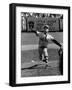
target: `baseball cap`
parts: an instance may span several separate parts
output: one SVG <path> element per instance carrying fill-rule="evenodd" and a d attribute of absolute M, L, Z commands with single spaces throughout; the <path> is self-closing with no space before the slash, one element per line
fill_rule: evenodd
<path fill-rule="evenodd" d="M 44 29 L 47 28 L 49 28 L 49 25 L 44 25 Z"/>

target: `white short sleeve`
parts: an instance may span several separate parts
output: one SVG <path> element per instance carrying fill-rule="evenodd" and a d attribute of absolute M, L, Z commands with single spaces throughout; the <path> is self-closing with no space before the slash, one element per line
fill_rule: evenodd
<path fill-rule="evenodd" d="M 54 37 L 48 34 L 47 37 L 47 39 L 54 39 Z"/>
<path fill-rule="evenodd" d="M 37 30 L 37 34 L 40 34 L 39 30 L 38 32 Z"/>

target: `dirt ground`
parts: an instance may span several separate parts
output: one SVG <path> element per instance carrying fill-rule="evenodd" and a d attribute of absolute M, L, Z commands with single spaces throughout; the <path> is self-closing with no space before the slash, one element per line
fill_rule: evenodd
<path fill-rule="evenodd" d="M 60 64 L 60 61 L 58 53 L 59 47 L 55 45 L 51 42 L 48 48 L 49 58 L 49 64 L 47 65 L 43 64 L 45 65 L 41 64 L 43 65 L 37 65 L 33 67 L 29 68 L 24 68 L 26 69 L 22 68 L 21 69 L 21 77 L 29 77 L 44 76 L 52 76 L 61 75 L 60 66 L 59 68 Z M 35 45 L 38 45 L 38 39 L 33 33 L 33 37 L 32 35 L 28 35 L 28 37 L 24 34 L 22 32 L 22 38 L 21 42 L 22 46 L 25 46 L 26 48 L 27 49 L 21 48 L 21 66 L 24 62 L 24 64 L 27 63 L 31 63 L 32 61 L 33 60 L 39 62 L 40 60 L 39 61 L 38 47 Z M 62 38 L 63 36 L 62 35 L 64 34 L 60 33 L 56 34 L 58 33 L 53 34 L 55 33 L 51 33 L 54 37 L 55 35 L 55 39 L 56 37 L 58 41 L 60 41 L 61 44 L 62 42 Z M 28 46 L 31 45 L 30 47 Z M 25 44 L 24 42 L 25 40 Z"/>

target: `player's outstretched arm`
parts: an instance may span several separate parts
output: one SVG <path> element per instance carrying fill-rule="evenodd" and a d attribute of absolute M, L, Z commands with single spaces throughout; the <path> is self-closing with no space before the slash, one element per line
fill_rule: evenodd
<path fill-rule="evenodd" d="M 40 33 L 39 31 L 35 30 L 30 30 L 33 32 L 38 36 Z"/>
<path fill-rule="evenodd" d="M 50 39 L 56 44 L 60 47 L 63 46 L 56 40 L 55 40 L 53 36 L 49 35 L 48 34 L 48 39 Z"/>
<path fill-rule="evenodd" d="M 62 46 L 58 41 L 53 38 L 52 41 L 60 47 Z"/>

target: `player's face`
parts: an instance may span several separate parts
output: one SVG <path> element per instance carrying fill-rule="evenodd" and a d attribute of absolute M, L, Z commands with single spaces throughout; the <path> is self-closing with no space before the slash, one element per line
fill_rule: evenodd
<path fill-rule="evenodd" d="M 47 27 L 45 30 L 45 34 L 48 33 L 49 29 Z"/>
<path fill-rule="evenodd" d="M 47 27 L 46 32 L 47 34 L 49 30 L 49 29 Z"/>

